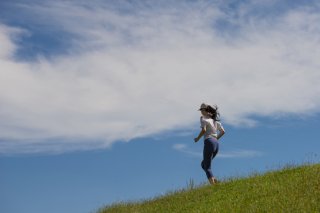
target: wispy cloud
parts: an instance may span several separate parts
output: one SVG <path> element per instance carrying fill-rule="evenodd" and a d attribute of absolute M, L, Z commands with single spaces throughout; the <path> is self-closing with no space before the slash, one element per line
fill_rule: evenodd
<path fill-rule="evenodd" d="M 224 152 L 219 152 L 217 156 L 217 158 L 249 158 L 260 157 L 264 155 L 262 152 L 253 150 L 246 150 L 242 149 L 240 150 L 236 150 Z M 173 147 L 173 149 L 186 154 L 192 157 L 195 157 L 202 158 L 203 155 L 202 152 L 197 152 L 190 149 L 187 145 L 183 144 L 174 144 Z"/>
<path fill-rule="evenodd" d="M 223 152 L 218 155 L 218 157 L 223 158 L 247 158 L 262 157 L 264 155 L 263 152 L 252 150 L 244 150 L 240 149 L 242 150 L 236 150 L 227 152 Z"/>
<path fill-rule="evenodd" d="M 32 61 L 16 61 L 13 56 L 23 45 L 23 39 L 17 44 L 16 39 L 19 33 L 27 31 L 22 26 L 14 28 L 4 24 L 0 25 L 1 48 L 0 53 L 0 145 L 0 152 L 21 152 L 44 149 L 44 151 L 77 149 L 78 145 L 83 149 L 106 147 L 119 140 L 129 140 L 136 137 L 150 135 L 171 129 L 189 127 L 198 121 L 197 106 L 203 101 L 219 104 L 224 122 L 233 125 L 254 125 L 255 121 L 249 115 L 272 116 L 276 114 L 298 114 L 318 112 L 320 104 L 320 55 L 319 28 L 320 16 L 317 7 L 306 5 L 285 11 L 280 15 L 259 17 L 250 10 L 256 3 L 248 4 L 233 9 L 236 16 L 223 8 L 223 2 L 213 3 L 209 1 L 189 2 L 185 1 L 173 4 L 155 4 L 141 3 L 133 4 L 128 1 L 123 6 L 106 4 L 101 1 L 94 1 L 90 3 L 75 1 L 44 1 L 30 6 L 19 4 L 21 14 L 26 22 L 43 30 L 53 29 L 57 36 L 63 37 L 64 32 L 74 37 L 66 37 L 71 45 L 68 54 L 54 55 L 50 58 L 40 56 Z M 222 29 L 222 25 L 216 23 L 230 23 L 231 27 Z M 64 143 L 51 143 L 57 138 Z"/>
<path fill-rule="evenodd" d="M 187 145 L 183 144 L 174 144 L 173 147 L 173 149 L 178 150 L 176 151 L 182 152 L 190 156 L 197 157 L 202 157 L 202 153 L 193 151 L 188 149 Z"/>

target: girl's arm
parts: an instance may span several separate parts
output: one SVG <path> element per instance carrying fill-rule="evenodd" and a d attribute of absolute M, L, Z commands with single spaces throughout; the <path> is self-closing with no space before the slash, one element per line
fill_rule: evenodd
<path fill-rule="evenodd" d="M 219 132 L 218 136 L 217 137 L 218 141 L 225 133 L 225 132 L 222 128 Z"/>
<path fill-rule="evenodd" d="M 204 127 L 203 126 L 197 138 L 194 138 L 194 141 L 197 142 L 199 141 L 201 137 L 205 134 L 206 131 Z"/>

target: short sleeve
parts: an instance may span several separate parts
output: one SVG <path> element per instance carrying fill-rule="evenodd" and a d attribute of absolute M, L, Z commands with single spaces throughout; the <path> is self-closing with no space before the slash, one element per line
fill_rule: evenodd
<path fill-rule="evenodd" d="M 224 129 L 221 123 L 219 122 L 217 122 L 217 129 L 220 131 L 224 131 Z"/>
<path fill-rule="evenodd" d="M 201 115 L 200 120 L 201 128 L 205 128 L 206 126 L 206 121 L 205 120 Z"/>

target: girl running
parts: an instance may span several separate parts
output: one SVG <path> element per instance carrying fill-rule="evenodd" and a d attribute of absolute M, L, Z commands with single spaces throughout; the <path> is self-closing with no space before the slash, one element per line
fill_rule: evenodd
<path fill-rule="evenodd" d="M 204 139 L 203 160 L 201 166 L 205 172 L 209 181 L 212 185 L 218 182 L 214 176 L 213 176 L 211 168 L 211 162 L 213 158 L 218 154 L 219 146 L 218 139 L 222 137 L 225 133 L 224 129 L 222 125 L 219 121 L 219 114 L 217 106 L 212 106 L 202 103 L 200 109 L 202 115 L 200 119 L 201 126 L 201 130 L 198 137 L 194 138 L 194 142 L 198 142 L 203 135 Z"/>

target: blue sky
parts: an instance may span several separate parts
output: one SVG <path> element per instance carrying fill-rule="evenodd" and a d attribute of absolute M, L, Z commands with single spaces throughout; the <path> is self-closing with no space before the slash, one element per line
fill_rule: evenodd
<path fill-rule="evenodd" d="M 319 162 L 320 146 L 318 142 L 320 118 L 319 111 L 320 101 L 320 53 L 319 2 L 313 1 L 183 1 L 173 3 L 169 1 L 82 1 L 4 1 L 0 2 L 0 187 L 0 212 L 90 212 L 104 205 L 125 200 L 136 200 L 154 197 L 186 186 L 191 179 L 198 184 L 207 180 L 200 166 L 202 149 L 202 142 L 194 144 L 193 139 L 199 132 L 199 114 L 197 110 L 202 102 L 217 104 L 220 108 L 222 122 L 227 132 L 220 142 L 220 151 L 213 163 L 214 174 L 220 179 L 275 169 L 287 164 L 300 164 L 306 162 Z"/>

